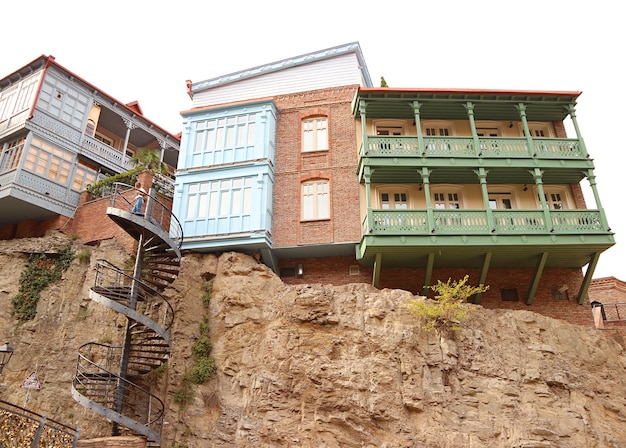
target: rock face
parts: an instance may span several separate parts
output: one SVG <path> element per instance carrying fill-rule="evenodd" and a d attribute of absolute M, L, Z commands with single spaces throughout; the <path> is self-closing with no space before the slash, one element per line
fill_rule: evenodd
<path fill-rule="evenodd" d="M 626 361 L 621 344 L 599 332 L 542 316 L 530 311 L 486 310 L 478 306 L 460 331 L 449 337 L 421 330 L 420 321 L 403 307 L 410 294 L 400 290 L 378 290 L 365 284 L 288 286 L 256 259 L 236 252 L 217 255 L 186 254 L 180 274 L 167 293 L 177 312 L 172 334 L 173 349 L 167 372 L 156 382 L 166 389 L 167 416 L 163 431 L 163 447 L 365 447 L 369 448 L 536 447 L 626 447 Z M 73 402 L 68 393 L 78 346 L 106 334 L 119 341 L 124 321 L 87 300 L 93 268 L 75 261 L 62 282 L 44 296 L 35 320 L 17 328 L 5 308 L 16 288 L 19 261 L 11 261 L 6 245 L 0 245 L 0 296 L 2 308 L 0 331 L 8 335 L 17 353 L 0 380 L 2 398 L 23 405 L 25 391 L 15 388 L 32 364 L 45 365 L 45 388 L 32 394 L 28 405 L 49 413 L 50 417 L 80 427 L 84 438 L 108 435 L 108 423 Z M 192 345 L 207 322 L 218 373 L 202 385 L 193 386 L 190 404 L 180 405 L 176 397 L 186 374 L 194 365 Z M 103 242 L 91 256 L 124 260 L 113 242 Z M 208 282 L 212 284 L 210 303 L 203 300 Z M 5 279 L 8 271 L 16 284 Z"/>

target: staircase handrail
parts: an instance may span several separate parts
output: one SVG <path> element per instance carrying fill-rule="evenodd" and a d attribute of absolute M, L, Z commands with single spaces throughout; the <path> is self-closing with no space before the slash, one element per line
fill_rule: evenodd
<path fill-rule="evenodd" d="M 155 322 L 161 326 L 165 331 L 169 331 L 174 322 L 174 308 L 165 297 L 150 285 L 132 276 L 134 271 L 120 268 L 107 260 L 103 259 L 96 259 L 96 274 L 94 280 L 94 287 L 95 291 L 102 295 L 101 291 L 106 291 L 118 297 L 118 301 L 125 305 L 129 303 L 131 299 L 131 286 L 134 281 L 144 296 L 143 298 L 145 303 L 155 303 L 155 301 L 159 301 L 165 304 L 165 307 L 152 307 L 157 309 L 161 315 Z M 119 295 L 119 288 L 128 288 L 126 297 Z M 149 314 L 145 316 L 153 319 Z"/>
<path fill-rule="evenodd" d="M 108 417 L 147 436 L 146 432 L 141 432 L 141 427 L 146 427 L 156 435 L 160 434 L 165 412 L 165 406 L 162 400 L 145 389 L 91 360 L 99 354 L 100 358 L 111 359 L 111 351 L 121 351 L 121 347 L 108 345 L 95 342 L 89 342 L 79 347 L 76 369 L 72 386 L 75 391 L 89 400 L 98 405 L 113 411 L 113 415 L 109 414 Z M 101 379 L 110 384 L 112 392 L 108 398 L 99 401 L 93 400 L 84 392 L 88 390 L 88 381 L 94 378 Z M 115 405 L 116 393 L 119 389 L 118 383 L 123 384 L 122 413 L 118 412 Z M 147 403 L 147 408 L 144 412 L 135 405 L 139 403 Z M 146 415 L 144 421 L 135 420 L 140 415 Z M 123 417 L 115 420 L 116 414 Z M 129 408 L 132 412 L 123 412 Z M 138 400 L 137 397 L 143 397 L 143 400 Z M 134 425 L 130 422 L 135 422 L 139 425 Z M 93 353 L 98 350 L 102 353 Z"/>
<path fill-rule="evenodd" d="M 0 400 L 0 410 L 13 414 L 38 423 L 40 427 L 49 428 L 57 432 L 65 434 L 72 440 L 72 446 L 76 448 L 80 433 L 80 430 L 50 418 L 45 415 L 40 414 L 25 408 L 6 401 L 1 399 Z"/>
<path fill-rule="evenodd" d="M 164 204 L 151 193 L 148 200 L 152 202 L 150 209 L 146 203 L 145 208 L 150 210 L 150 216 L 145 217 L 151 222 L 169 233 L 170 237 L 176 245 L 177 249 L 181 249 L 183 238 L 183 229 L 182 225 L 170 208 Z M 139 190 L 133 186 L 120 182 L 116 182 L 111 185 L 110 194 L 110 206 L 116 208 L 126 210 L 132 209 L 134 198 Z M 154 192 L 151 188 L 150 192 Z"/>

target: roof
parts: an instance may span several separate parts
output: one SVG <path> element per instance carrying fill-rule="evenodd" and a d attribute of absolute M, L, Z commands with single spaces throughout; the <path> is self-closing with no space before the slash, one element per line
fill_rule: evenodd
<path fill-rule="evenodd" d="M 367 105 L 367 114 L 368 118 L 393 117 L 414 118 L 414 112 L 410 106 L 414 100 L 422 104 L 420 111 L 423 118 L 467 119 L 467 113 L 461 105 L 471 101 L 475 106 L 476 116 L 482 119 L 519 119 L 518 104 L 523 103 L 527 106 L 526 110 L 528 117 L 540 121 L 561 121 L 569 114 L 567 107 L 575 104 L 582 91 L 545 91 L 443 88 L 381 88 L 359 87 L 352 105 L 354 116 L 360 115 L 359 100 L 364 100 Z"/>
<path fill-rule="evenodd" d="M 358 42 L 350 43 L 321 50 L 285 59 L 251 68 L 195 83 L 187 81 L 188 90 L 190 95 L 195 91 L 208 89 L 247 79 L 290 68 L 312 63 L 346 54 L 355 53 L 365 82 L 369 86 L 373 86 L 370 77 L 360 46 Z"/>
<path fill-rule="evenodd" d="M 124 103 L 103 91 L 68 69 L 57 63 L 54 56 L 41 55 L 24 66 L 6 76 L 0 80 L 0 89 L 1 89 L 26 76 L 42 68 L 47 67 L 54 66 L 100 94 L 115 103 L 123 107 L 132 115 L 138 116 L 152 126 L 167 134 L 180 142 L 180 137 L 166 130 L 154 122 L 145 117 L 138 102 L 134 101 L 129 103 Z"/>

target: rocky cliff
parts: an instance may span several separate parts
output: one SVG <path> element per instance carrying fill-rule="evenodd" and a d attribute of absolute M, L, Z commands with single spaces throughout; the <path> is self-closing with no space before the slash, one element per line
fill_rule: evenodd
<path fill-rule="evenodd" d="M 152 383 L 165 387 L 168 409 L 163 434 L 165 447 L 483 447 L 626 447 L 626 360 L 621 343 L 598 332 L 525 311 L 485 310 L 478 306 L 460 331 L 449 337 L 423 331 L 418 320 L 402 306 L 411 294 L 400 290 L 378 290 L 365 284 L 288 286 L 255 258 L 236 253 L 216 255 L 186 254 L 179 277 L 167 293 L 176 310 L 172 352 L 168 370 Z M 17 292 L 19 275 L 29 250 L 60 247 L 63 237 L 58 235 L 39 240 L 0 242 L 0 332 L 15 347 L 15 356 L 0 379 L 1 398 L 29 407 L 80 428 L 84 438 L 108 435 L 109 425 L 72 401 L 69 391 L 78 345 L 97 339 L 120 341 L 124 320 L 87 299 L 96 257 L 122 263 L 127 257 L 113 240 L 88 249 L 75 241 L 76 251 L 92 251 L 90 264 L 76 259 L 61 281 L 43 294 L 36 319 L 18 327 L 10 314 L 11 297 Z M 187 402 L 180 404 L 180 387 L 193 364 L 192 346 L 208 323 L 217 369 L 216 376 L 203 384 L 192 387 Z M 19 383 L 35 368 L 43 382 L 41 391 L 20 390 Z M 211 285 L 209 302 L 207 284 Z"/>

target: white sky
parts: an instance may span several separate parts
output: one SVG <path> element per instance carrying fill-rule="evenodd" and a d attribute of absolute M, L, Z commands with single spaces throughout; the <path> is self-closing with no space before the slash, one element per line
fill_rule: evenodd
<path fill-rule="evenodd" d="M 137 99 L 147 117 L 174 134 L 182 130 L 180 112 L 191 107 L 184 81 L 196 82 L 278 60 L 355 41 L 359 41 L 375 87 L 383 75 L 390 87 L 469 88 L 582 91 L 576 111 L 582 134 L 594 163 L 600 197 L 618 244 L 602 254 L 594 278 L 612 276 L 626 280 L 626 264 L 621 263 L 626 250 L 620 243 L 626 231 L 621 212 L 626 138 L 622 137 L 617 97 L 619 85 L 623 84 L 626 29 L 619 1 L 550 0 L 515 2 L 500 0 L 375 1 L 321 0 L 306 3 L 291 0 L 239 1 L 196 0 L 184 1 L 111 0 L 97 3 L 74 0 L 33 0 L 26 2 L 4 2 L 0 8 L 4 44 L 0 53 L 0 79 L 43 54 L 55 56 L 56 62 L 126 104 Z M 588 198 L 589 208 L 596 205 Z"/>

